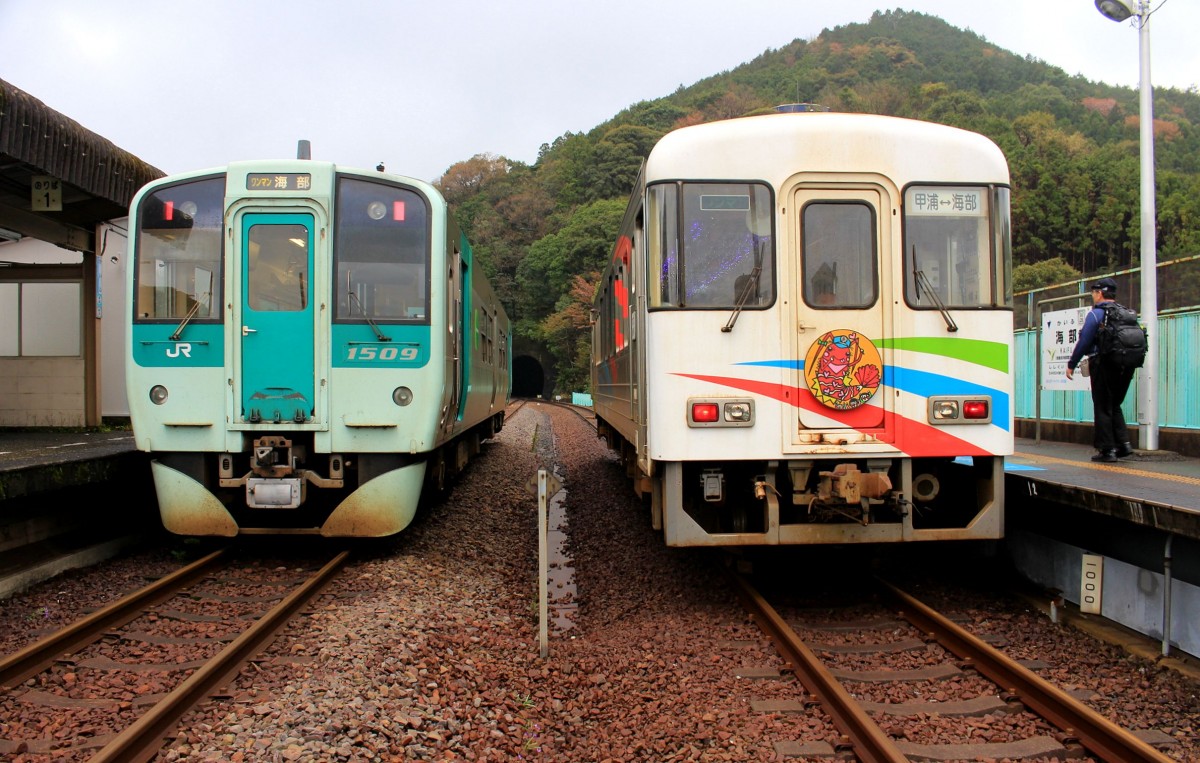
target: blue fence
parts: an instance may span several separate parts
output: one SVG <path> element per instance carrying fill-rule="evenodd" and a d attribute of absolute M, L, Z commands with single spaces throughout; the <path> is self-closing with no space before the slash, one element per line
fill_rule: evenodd
<path fill-rule="evenodd" d="M 1196 383 L 1200 350 L 1200 312 L 1159 316 L 1157 346 L 1149 350 L 1157 353 L 1158 364 L 1157 399 L 1159 427 L 1200 429 L 1200 383 Z M 1015 414 L 1017 418 L 1035 419 L 1038 415 L 1037 396 L 1038 372 L 1038 329 L 1017 330 L 1015 338 Z M 1048 389 L 1042 388 L 1040 417 L 1044 421 L 1089 422 L 1093 419 L 1090 394 L 1085 391 Z M 1145 382 L 1139 370 L 1123 407 L 1127 420 L 1138 421 L 1138 402 L 1141 396 L 1141 385 Z"/>
<path fill-rule="evenodd" d="M 1160 427 L 1200 430 L 1200 384 L 1195 381 L 1200 370 L 1200 307 L 1194 304 L 1197 285 L 1200 281 L 1200 256 L 1159 264 L 1157 338 L 1150 351 L 1156 354 L 1158 365 L 1157 393 L 1158 423 Z M 1063 310 L 1080 306 L 1091 306 L 1089 284 L 1099 276 L 1095 275 L 1087 279 L 1017 294 L 1014 305 L 1017 328 L 1014 339 L 1015 414 L 1018 419 L 1039 419 L 1038 398 L 1040 393 L 1040 419 L 1044 422 L 1092 422 L 1091 394 L 1086 391 L 1038 388 L 1039 339 L 1042 310 Z M 1139 310 L 1139 271 L 1133 269 L 1109 275 L 1118 281 L 1118 301 Z M 1122 407 L 1129 422 L 1140 421 L 1138 405 L 1144 380 L 1140 370 Z"/>

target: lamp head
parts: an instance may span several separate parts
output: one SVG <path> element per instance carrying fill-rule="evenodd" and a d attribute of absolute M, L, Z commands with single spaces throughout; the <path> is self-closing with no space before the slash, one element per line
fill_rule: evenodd
<path fill-rule="evenodd" d="M 1126 0 L 1095 0 L 1095 4 L 1100 13 L 1111 20 L 1119 22 L 1130 18 L 1134 13 Z"/>

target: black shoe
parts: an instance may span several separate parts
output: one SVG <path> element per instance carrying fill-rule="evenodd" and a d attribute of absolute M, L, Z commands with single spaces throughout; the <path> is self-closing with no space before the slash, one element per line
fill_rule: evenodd
<path fill-rule="evenodd" d="M 1116 458 L 1126 458 L 1131 456 L 1134 454 L 1134 450 L 1130 443 L 1126 442 L 1116 448 L 1115 452 Z"/>
<path fill-rule="evenodd" d="M 1112 448 L 1108 450 L 1103 450 L 1091 457 L 1091 461 L 1098 462 L 1112 463 L 1118 460 L 1116 453 Z"/>

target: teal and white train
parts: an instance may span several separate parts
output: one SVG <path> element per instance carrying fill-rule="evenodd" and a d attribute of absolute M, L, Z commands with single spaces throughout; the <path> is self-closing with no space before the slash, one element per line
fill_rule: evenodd
<path fill-rule="evenodd" d="M 162 178 L 140 189 L 130 208 L 127 391 L 137 448 L 150 454 L 162 522 L 170 533 L 200 536 L 297 533 L 339 537 L 384 537 L 400 532 L 412 521 L 424 491 L 441 489 L 503 425 L 511 378 L 511 322 L 436 188 L 418 179 L 309 160 L 303 143 L 298 160 L 244 162 Z"/>
<path fill-rule="evenodd" d="M 942 125 L 881 116 L 794 111 L 679 128 L 663 137 L 650 153 L 635 186 L 594 306 L 592 393 L 600 432 L 621 455 L 668 546 L 885 543 L 999 539 L 1004 533 L 1004 458 L 1013 452 L 1012 317 L 1009 171 L 1001 149 L 982 135 Z"/>

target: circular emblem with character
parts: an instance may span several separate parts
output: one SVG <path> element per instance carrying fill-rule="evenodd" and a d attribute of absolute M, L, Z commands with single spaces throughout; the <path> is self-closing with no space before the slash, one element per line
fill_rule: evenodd
<path fill-rule="evenodd" d="M 877 391 L 882 381 L 882 361 L 877 349 L 868 338 L 848 329 L 836 329 L 825 333 L 809 347 L 805 359 L 804 374 L 807 387 L 817 400 L 827 407 L 841 410 L 854 409 L 868 402 Z"/>

